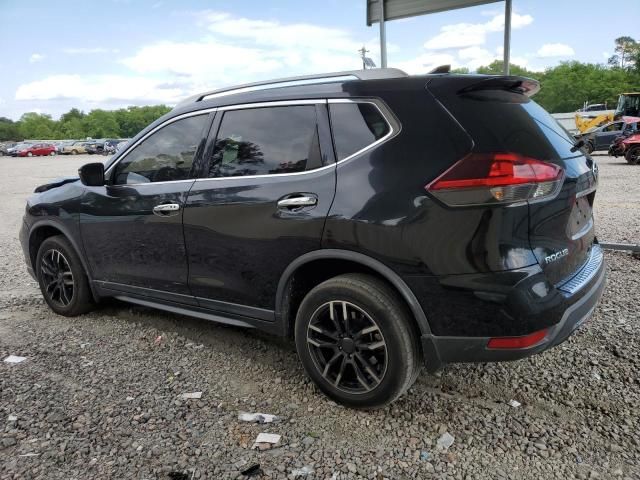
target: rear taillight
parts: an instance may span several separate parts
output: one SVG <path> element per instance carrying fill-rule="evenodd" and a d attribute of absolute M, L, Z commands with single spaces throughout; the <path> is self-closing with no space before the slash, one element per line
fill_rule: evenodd
<path fill-rule="evenodd" d="M 462 159 L 425 187 L 427 191 L 449 206 L 463 206 L 493 204 L 508 204 L 548 198 L 556 195 L 562 184 L 564 172 L 559 166 L 513 153 L 472 153 Z"/>

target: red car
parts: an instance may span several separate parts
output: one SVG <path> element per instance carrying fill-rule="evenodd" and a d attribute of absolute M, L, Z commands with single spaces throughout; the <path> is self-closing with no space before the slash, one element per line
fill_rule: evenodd
<path fill-rule="evenodd" d="M 636 134 L 628 137 L 621 141 L 621 150 L 624 155 L 627 162 L 633 165 L 640 165 L 640 134 Z"/>
<path fill-rule="evenodd" d="M 15 152 L 15 156 L 23 157 L 55 155 L 56 153 L 56 149 L 53 145 L 45 144 L 35 144 L 22 149 Z"/>

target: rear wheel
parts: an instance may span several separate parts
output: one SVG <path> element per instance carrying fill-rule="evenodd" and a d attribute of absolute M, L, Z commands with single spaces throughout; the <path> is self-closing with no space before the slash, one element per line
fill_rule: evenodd
<path fill-rule="evenodd" d="M 405 392 L 413 383 L 421 366 L 421 358 L 417 335 L 412 327 L 410 316 L 394 291 L 378 278 L 362 274 L 347 274 L 330 279 L 313 288 L 303 300 L 296 317 L 295 336 L 297 350 L 306 372 L 324 393 L 339 403 L 358 408 L 381 407 L 393 401 Z"/>
<path fill-rule="evenodd" d="M 51 151 L 49 155 L 51 156 L 55 156 L 56 154 L 56 152 L 55 151 Z"/>
<path fill-rule="evenodd" d="M 71 154 L 76 155 L 78 154 L 78 151 L 74 149 L 74 150 L 71 151 Z"/>
<path fill-rule="evenodd" d="M 627 151 L 625 155 L 625 160 L 626 158 L 627 162 L 633 165 L 640 165 L 640 145 L 638 145 L 631 148 Z"/>
<path fill-rule="evenodd" d="M 54 236 L 44 240 L 39 249 L 36 258 L 35 269 L 41 291 L 46 302 L 55 313 L 66 316 L 76 316 L 88 312 L 94 306 L 88 280 L 79 257 L 67 239 L 63 236 Z"/>
<path fill-rule="evenodd" d="M 27 155 L 28 157 L 32 157 L 33 156 L 32 152 L 28 152 Z"/>

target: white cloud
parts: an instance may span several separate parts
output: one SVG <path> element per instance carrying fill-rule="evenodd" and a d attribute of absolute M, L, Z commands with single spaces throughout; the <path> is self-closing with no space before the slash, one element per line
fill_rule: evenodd
<path fill-rule="evenodd" d="M 353 69 L 361 67 L 358 52 L 363 43 L 344 30 L 305 23 L 284 23 L 277 21 L 258 20 L 235 16 L 227 13 L 207 11 L 199 16 L 200 25 L 208 31 L 209 35 L 197 41 L 184 42 L 164 41 L 144 46 L 130 57 L 122 59 L 122 63 L 139 74 L 167 74 L 188 77 L 195 86 L 204 85 L 208 88 L 276 75 L 280 76 Z M 369 55 L 377 59 L 379 48 L 376 40 L 372 39 L 364 44 L 370 51 Z M 389 45 L 388 51 L 393 52 L 399 48 L 395 45 Z"/>
<path fill-rule="evenodd" d="M 542 58 L 555 57 L 563 57 L 572 56 L 576 53 L 571 46 L 565 44 L 559 43 L 554 43 L 550 44 L 544 44 L 537 52 L 537 56 Z"/>
<path fill-rule="evenodd" d="M 487 34 L 497 32 L 503 31 L 504 25 L 504 15 L 496 15 L 489 21 L 482 23 L 462 23 L 442 26 L 439 34 L 427 41 L 424 45 L 425 49 L 436 50 L 462 48 L 477 46 L 481 46 L 485 44 Z M 511 25 L 514 30 L 527 26 L 533 22 L 533 17 L 530 15 L 521 15 L 513 12 Z"/>
<path fill-rule="evenodd" d="M 200 14 L 203 37 L 195 41 L 176 41 L 166 40 L 145 45 L 119 61 L 129 69 L 129 75 L 55 75 L 19 86 L 15 100 L 36 101 L 55 99 L 73 99 L 91 103 L 174 103 L 195 92 L 265 78 L 361 68 L 358 50 L 363 43 L 344 30 L 305 23 L 288 23 L 252 19 L 208 11 Z M 104 47 L 83 47 L 64 50 L 67 54 L 103 53 Z M 365 45 L 376 62 L 379 49 L 376 39 L 370 39 Z M 390 52 L 398 48 L 390 45 Z"/>
<path fill-rule="evenodd" d="M 120 50 L 116 49 L 112 49 L 104 47 L 81 47 L 79 48 L 63 48 L 63 53 L 72 55 L 85 54 L 113 53 L 116 53 Z"/>
<path fill-rule="evenodd" d="M 187 92 L 170 84 L 164 84 L 160 81 L 141 77 L 132 77 L 120 75 L 92 75 L 88 76 L 72 75 L 53 75 L 41 80 L 21 85 L 16 92 L 16 100 L 80 99 L 85 101 L 98 103 L 103 102 L 123 101 L 135 103 L 144 102 L 157 102 L 174 103 L 185 96 Z"/>
<path fill-rule="evenodd" d="M 44 55 L 37 53 L 33 53 L 29 58 L 29 63 L 36 63 L 42 61 L 45 57 Z"/>
<path fill-rule="evenodd" d="M 423 74 L 428 72 L 441 65 L 456 65 L 456 59 L 452 54 L 443 53 L 427 54 L 425 53 L 413 59 L 394 63 L 393 67 L 399 68 L 410 74 Z"/>

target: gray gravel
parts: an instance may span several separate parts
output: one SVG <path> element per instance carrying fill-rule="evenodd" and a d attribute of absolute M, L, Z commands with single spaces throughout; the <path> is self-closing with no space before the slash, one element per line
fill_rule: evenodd
<path fill-rule="evenodd" d="M 251 332 L 113 302 L 88 315 L 71 319 L 53 315 L 43 304 L 32 280 L 26 275 L 16 237 L 27 193 L 37 184 L 61 174 L 72 174 L 87 156 L 37 159 L 0 159 L 0 243 L 0 359 L 12 354 L 27 357 L 25 362 L 12 365 L 0 362 L 0 479 L 50 478 L 180 478 L 242 478 L 239 472 L 259 462 L 265 478 L 307 478 L 565 479 L 569 478 L 640 479 L 640 361 L 638 311 L 640 262 L 627 254 L 606 253 L 610 273 L 604 298 L 590 322 L 562 345 L 539 356 L 513 363 L 451 365 L 435 376 L 423 374 L 411 390 L 389 408 L 371 412 L 347 410 L 329 401 L 305 378 L 291 342 Z M 640 167 L 629 167 L 618 160 L 600 157 L 601 184 L 597 197 L 598 235 L 607 241 L 639 241 Z M 260 431 L 283 435 L 279 447 L 260 452 L 249 449 Z M 271 413 L 281 417 L 280 422 L 262 425 L 237 421 L 240 411 Z M 200 400 L 182 400 L 181 393 L 203 391 Z M 455 439 L 448 449 L 436 447 L 447 438 L 446 432 Z M 507 404 L 512 399 L 522 403 L 517 409 Z"/>

